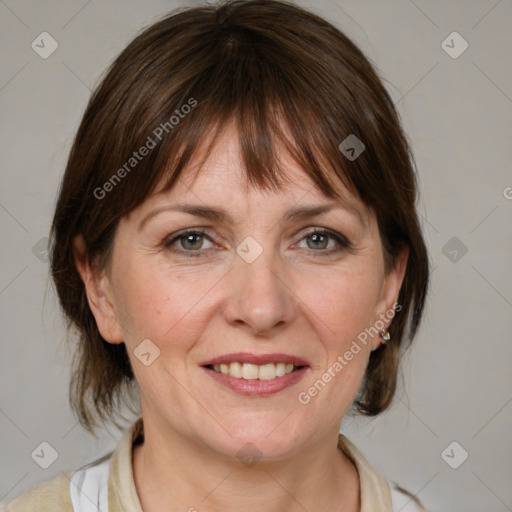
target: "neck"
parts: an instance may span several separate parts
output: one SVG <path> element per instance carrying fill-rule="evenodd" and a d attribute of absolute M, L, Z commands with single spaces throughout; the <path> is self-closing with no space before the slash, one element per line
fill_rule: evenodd
<path fill-rule="evenodd" d="M 191 512 L 205 510 L 220 512 L 245 512 L 263 509 L 267 512 L 324 511 L 342 510 L 349 512 L 360 511 L 359 480 L 357 470 L 350 459 L 341 450 L 337 449 L 338 433 L 333 431 L 332 439 L 324 439 L 288 459 L 278 460 L 261 460 L 245 465 L 236 460 L 229 459 L 174 432 L 166 431 L 164 435 L 157 428 L 144 424 L 144 442 L 134 447 L 133 456 L 133 469 L 136 488 L 144 512 L 185 510 Z"/>

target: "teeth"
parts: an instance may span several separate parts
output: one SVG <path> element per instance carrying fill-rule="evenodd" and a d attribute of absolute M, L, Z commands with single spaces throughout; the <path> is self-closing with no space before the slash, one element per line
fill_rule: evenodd
<path fill-rule="evenodd" d="M 294 364 L 281 362 L 276 364 L 271 363 L 260 365 L 236 362 L 230 363 L 213 364 L 213 369 L 217 372 L 237 378 L 241 378 L 249 380 L 270 380 L 275 378 L 284 376 L 286 374 L 292 373 L 295 368 Z"/>
<path fill-rule="evenodd" d="M 229 365 L 229 375 L 236 378 L 241 378 L 243 377 L 242 368 L 242 364 L 238 362 L 234 362 Z"/>
<path fill-rule="evenodd" d="M 278 363 L 274 366 L 276 366 L 276 375 L 277 377 L 281 377 L 285 375 L 286 371 L 286 364 L 284 363 Z"/>
<path fill-rule="evenodd" d="M 269 380 L 275 378 L 277 375 L 276 370 L 276 366 L 273 364 L 267 364 L 259 367 L 259 369 L 258 376 L 260 380 Z"/>
<path fill-rule="evenodd" d="M 249 380 L 253 379 L 257 379 L 259 374 L 259 369 L 258 365 L 252 364 L 248 364 L 244 363 L 242 366 L 242 378 Z"/>

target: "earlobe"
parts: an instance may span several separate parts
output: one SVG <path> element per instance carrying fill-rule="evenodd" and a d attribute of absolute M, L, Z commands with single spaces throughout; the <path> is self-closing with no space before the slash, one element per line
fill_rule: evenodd
<path fill-rule="evenodd" d="M 118 322 L 113 300 L 108 289 L 108 277 L 103 273 L 100 274 L 94 269 L 88 254 L 85 242 L 82 235 L 77 235 L 73 241 L 73 248 L 75 265 L 84 285 L 89 306 L 95 318 L 98 329 L 103 338 L 108 342 L 115 344 L 123 342 L 123 335 L 120 326 Z"/>
<path fill-rule="evenodd" d="M 389 270 L 384 279 L 381 298 L 376 312 L 375 325 L 379 330 L 388 328 L 391 324 L 396 310 L 399 310 L 402 306 L 398 304 L 398 299 L 400 291 L 406 271 L 409 252 L 409 247 L 405 247 L 397 257 L 393 268 Z M 375 343 L 374 350 L 379 347 L 384 340 L 375 336 Z"/>
<path fill-rule="evenodd" d="M 405 274 L 407 266 L 409 251 L 409 247 L 405 246 L 396 259 L 394 267 L 387 273 L 385 280 L 385 293 L 386 311 L 394 308 L 393 306 L 398 302 L 398 298 Z"/>

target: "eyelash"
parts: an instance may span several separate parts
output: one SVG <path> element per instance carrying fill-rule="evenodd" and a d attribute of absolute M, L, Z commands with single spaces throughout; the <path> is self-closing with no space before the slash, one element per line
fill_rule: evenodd
<path fill-rule="evenodd" d="M 191 228 L 170 236 L 163 241 L 162 246 L 164 249 L 177 254 L 185 255 L 185 257 L 202 257 L 208 249 L 204 250 L 200 249 L 196 250 L 189 250 L 172 248 L 172 245 L 179 240 L 191 235 L 198 235 L 212 242 L 214 241 L 206 234 L 205 235 L 206 228 L 200 229 Z M 316 234 L 327 236 L 333 239 L 338 243 L 340 247 L 327 250 L 316 250 L 310 249 L 309 251 L 313 253 L 313 256 L 327 256 L 351 248 L 350 242 L 342 235 L 326 228 L 315 228 L 315 229 L 305 234 L 299 242 Z"/>

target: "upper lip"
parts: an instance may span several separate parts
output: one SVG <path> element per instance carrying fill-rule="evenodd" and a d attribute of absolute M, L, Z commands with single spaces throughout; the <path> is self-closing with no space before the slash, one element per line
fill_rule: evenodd
<path fill-rule="evenodd" d="M 206 366 L 224 363 L 238 362 L 242 363 L 262 365 L 268 363 L 290 363 L 296 366 L 309 366 L 309 363 L 305 360 L 299 357 L 292 355 L 280 353 L 264 354 L 242 353 L 232 353 L 228 354 L 222 355 L 201 363 L 201 366 Z"/>

